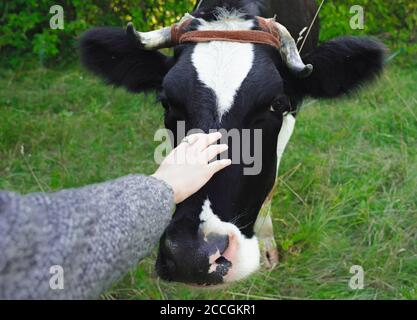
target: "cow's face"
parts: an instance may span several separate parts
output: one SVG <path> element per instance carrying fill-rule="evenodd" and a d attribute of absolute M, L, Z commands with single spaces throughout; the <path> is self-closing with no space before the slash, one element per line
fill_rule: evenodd
<path fill-rule="evenodd" d="M 278 54 L 276 50 L 267 46 L 244 43 L 222 42 L 215 42 L 183 45 L 175 49 L 175 63 L 164 79 L 161 94 L 161 101 L 165 108 L 165 126 L 176 134 L 177 121 L 185 121 L 186 131 L 198 128 L 206 132 L 212 129 L 225 129 L 224 137 L 230 132 L 229 147 L 229 157 L 233 159 L 234 164 L 218 174 L 201 190 L 178 206 L 173 219 L 161 240 L 157 264 L 157 272 L 163 279 L 198 284 L 215 284 L 242 279 L 259 267 L 259 249 L 253 227 L 259 211 L 275 180 L 277 137 L 282 124 L 284 109 L 289 111 L 289 101 L 285 96 L 283 80 L 276 65 Z M 255 19 L 243 18 L 229 18 L 224 20 L 207 22 L 203 20 L 196 20 L 198 30 L 249 30 L 255 27 Z M 253 163 L 245 165 L 242 155 L 244 147 L 254 157 Z M 255 129 L 262 135 L 255 137 Z M 245 174 L 244 168 L 254 172 Z M 233 153 L 241 155 L 234 158 Z"/>
<path fill-rule="evenodd" d="M 136 46 L 120 29 L 93 29 L 82 38 L 81 46 L 83 62 L 91 70 L 102 76 L 110 83 L 123 86 L 136 93 L 151 89 L 157 90 L 165 110 L 165 126 L 177 135 L 177 121 L 185 121 L 186 130 L 200 129 L 206 132 L 212 129 L 238 132 L 240 139 L 229 139 L 229 157 L 233 158 L 234 164 L 218 174 L 200 191 L 179 205 L 171 222 L 161 239 L 156 268 L 158 273 L 163 279 L 199 285 L 214 285 L 243 279 L 259 267 L 259 247 L 254 231 L 254 225 L 259 211 L 274 183 L 276 173 L 278 136 L 282 127 L 284 115 L 294 110 L 294 104 L 307 95 L 318 97 L 335 97 L 348 92 L 364 81 L 373 78 L 382 69 L 382 49 L 378 43 L 365 39 L 343 38 L 326 43 L 303 59 L 315 66 L 312 76 L 303 79 L 295 77 L 283 62 L 277 50 L 265 45 L 247 43 L 217 42 L 186 44 L 176 47 L 174 57 L 167 57 L 156 51 L 151 52 Z M 257 27 L 254 17 L 238 15 L 213 19 L 198 17 L 189 27 L 201 30 L 249 30 Z M 231 153 L 248 147 L 254 163 L 245 163 L 241 157 L 236 158 Z M 256 174 L 245 174 L 245 168 L 256 166 Z M 261 130 L 261 140 L 256 139 L 256 129 Z"/>

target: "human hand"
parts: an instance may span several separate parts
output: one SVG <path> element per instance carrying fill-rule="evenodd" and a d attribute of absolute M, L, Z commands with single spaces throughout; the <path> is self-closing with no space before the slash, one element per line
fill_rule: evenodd
<path fill-rule="evenodd" d="M 218 132 L 210 134 L 194 134 L 189 136 L 175 149 L 167 156 L 153 176 L 154 177 L 167 183 L 174 190 L 174 200 L 176 204 L 180 203 L 198 191 L 211 179 L 214 174 L 230 165 L 232 161 L 228 159 L 215 161 L 208 163 L 218 155 L 228 149 L 228 145 L 224 145 L 213 144 L 221 138 L 222 134 Z"/>

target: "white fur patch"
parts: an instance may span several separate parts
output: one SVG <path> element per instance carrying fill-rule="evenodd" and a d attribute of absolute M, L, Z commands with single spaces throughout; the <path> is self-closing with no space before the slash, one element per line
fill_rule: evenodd
<path fill-rule="evenodd" d="M 201 43 L 197 44 L 192 55 L 192 62 L 197 72 L 199 80 L 207 87 L 214 91 L 217 99 L 217 110 L 220 121 L 222 116 L 229 111 L 233 104 L 235 96 L 252 67 L 254 59 L 254 48 L 253 44 L 247 43 L 238 43 L 222 41 L 214 41 L 206 43 Z M 234 13 L 221 17 L 221 20 L 209 22 L 199 19 L 201 23 L 198 30 L 250 30 L 254 25 L 254 21 L 241 19 L 238 13 Z"/>
<path fill-rule="evenodd" d="M 293 133 L 295 126 L 296 121 L 295 117 L 291 114 L 286 114 L 283 119 L 283 123 L 278 137 L 277 150 L 277 176 L 278 174 L 279 168 L 282 157 L 291 137 Z"/>
<path fill-rule="evenodd" d="M 260 265 L 260 253 L 258 241 L 255 235 L 249 239 L 244 236 L 241 232 L 234 224 L 221 221 L 218 216 L 213 213 L 209 199 L 204 202 L 200 216 L 201 223 L 200 228 L 204 234 L 214 233 L 229 236 L 229 247 L 223 255 L 227 254 L 226 258 L 232 263 L 232 266 L 227 274 L 223 278 L 225 282 L 234 282 L 245 278 L 258 269 Z M 217 254 L 212 257 L 210 262 L 213 263 L 218 256 Z M 211 265 L 209 272 L 213 272 L 216 268 Z"/>

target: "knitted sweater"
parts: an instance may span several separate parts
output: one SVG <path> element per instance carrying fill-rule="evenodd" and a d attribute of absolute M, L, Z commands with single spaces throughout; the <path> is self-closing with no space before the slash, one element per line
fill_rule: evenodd
<path fill-rule="evenodd" d="M 153 249 L 170 221 L 174 206 L 172 189 L 163 182 L 152 177 L 132 175 L 117 180 L 76 189 L 71 189 L 49 194 L 39 193 L 24 196 L 9 192 L 0 192 L 0 299 L 95 299 L 115 281 L 133 267 Z"/>

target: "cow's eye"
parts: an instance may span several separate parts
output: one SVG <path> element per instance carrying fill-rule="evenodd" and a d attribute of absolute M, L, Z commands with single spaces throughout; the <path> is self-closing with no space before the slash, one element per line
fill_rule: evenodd
<path fill-rule="evenodd" d="M 276 97 L 271 103 L 270 110 L 270 111 L 275 113 L 285 114 L 283 113 L 287 112 L 291 111 L 291 105 L 289 100 L 287 96 L 284 95 Z"/>

